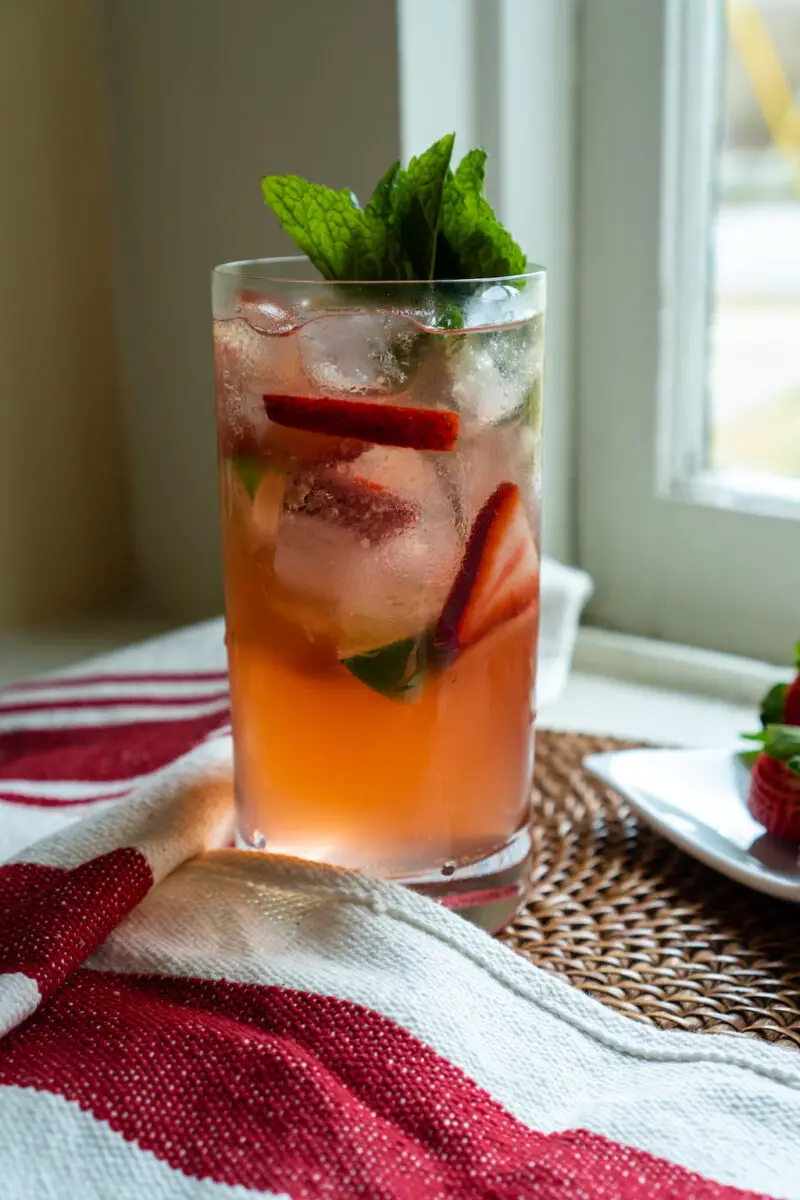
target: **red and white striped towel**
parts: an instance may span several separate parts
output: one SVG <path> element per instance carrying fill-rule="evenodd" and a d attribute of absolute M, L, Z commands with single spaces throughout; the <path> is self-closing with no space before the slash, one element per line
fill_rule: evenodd
<path fill-rule="evenodd" d="M 747 1193 L 800 1198 L 800 1059 L 788 1051 L 734 1038 L 658 1032 L 627 1020 L 523 960 L 452 914 L 399 888 L 332 869 L 226 849 L 231 830 L 230 751 L 220 629 L 215 623 L 105 659 L 83 672 L 0 692 L 0 829 L 7 861 L 0 877 L 0 1197 L 126 1198 L 285 1196 L 300 1198 L 492 1198 L 496 1200 L 732 1200 Z"/>

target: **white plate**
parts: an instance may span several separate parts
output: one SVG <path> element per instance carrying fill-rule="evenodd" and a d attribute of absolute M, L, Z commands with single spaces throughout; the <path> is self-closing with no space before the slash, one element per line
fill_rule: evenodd
<path fill-rule="evenodd" d="M 746 806 L 750 772 L 740 752 L 721 750 L 632 750 L 591 755 L 583 763 L 591 774 L 620 792 L 643 820 L 688 853 L 727 876 L 754 889 L 800 904 L 800 866 L 796 849 L 766 833 L 751 817 Z"/>

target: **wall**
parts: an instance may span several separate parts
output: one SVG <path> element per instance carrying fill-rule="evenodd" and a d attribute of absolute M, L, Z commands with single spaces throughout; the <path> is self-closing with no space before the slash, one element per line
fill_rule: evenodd
<path fill-rule="evenodd" d="M 289 244 L 260 198 L 260 176 L 290 171 L 366 193 L 398 151 L 397 66 L 394 0 L 292 0 L 108 0 L 104 7 L 112 145 L 115 164 L 122 339 L 127 387 L 127 416 L 133 476 L 135 529 L 141 580 L 146 599 L 170 617 L 186 620 L 211 614 L 221 606 L 216 497 L 208 270 L 219 261 L 287 252 Z"/>
<path fill-rule="evenodd" d="M 102 138 L 97 47 L 93 9 L 87 0 L 4 0 L 0 8 L 0 263 L 0 631 L 30 624 L 116 599 L 131 582 L 132 560 L 113 328 L 107 170 Z"/>

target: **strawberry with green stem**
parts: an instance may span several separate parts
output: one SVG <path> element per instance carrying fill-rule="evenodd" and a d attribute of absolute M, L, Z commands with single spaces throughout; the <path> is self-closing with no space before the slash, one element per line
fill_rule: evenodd
<path fill-rule="evenodd" d="M 795 679 L 790 683 L 776 683 L 763 697 L 760 708 L 760 718 L 763 727 L 779 724 L 790 726 L 800 726 L 800 641 L 795 646 L 795 665 L 797 672 Z"/>
<path fill-rule="evenodd" d="M 748 801 L 748 808 L 754 819 L 772 835 L 800 846 L 800 727 L 781 724 L 770 724 L 759 734 L 750 735 L 752 740 L 761 742 L 762 748 L 752 769 Z"/>

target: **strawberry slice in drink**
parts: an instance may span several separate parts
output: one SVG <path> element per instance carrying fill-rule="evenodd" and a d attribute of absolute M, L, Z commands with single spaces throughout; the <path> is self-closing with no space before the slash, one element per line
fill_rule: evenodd
<path fill-rule="evenodd" d="M 412 499 L 398 494 L 377 481 L 354 474 L 350 475 L 331 469 L 297 477 L 287 505 L 289 511 L 317 517 L 350 530 L 357 537 L 376 544 L 405 531 L 415 524 L 420 514 L 419 505 Z"/>
<path fill-rule="evenodd" d="M 537 612 L 539 591 L 539 558 L 518 486 L 504 481 L 487 499 L 475 519 L 460 567 L 436 627 L 433 640 L 436 654 L 448 662 L 457 652 L 476 643 L 497 626 L 527 611 Z"/>
<path fill-rule="evenodd" d="M 275 424 L 312 433 L 388 446 L 434 451 L 449 451 L 454 449 L 458 438 L 459 416 L 456 412 L 433 409 L 424 409 L 378 402 L 277 395 L 264 395 L 264 404 L 269 418 Z"/>

